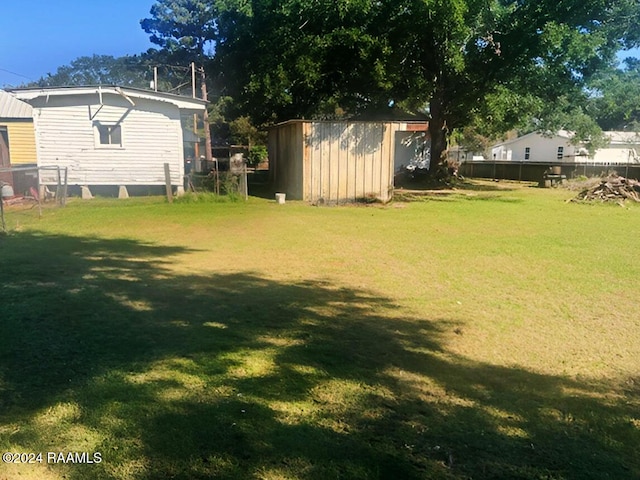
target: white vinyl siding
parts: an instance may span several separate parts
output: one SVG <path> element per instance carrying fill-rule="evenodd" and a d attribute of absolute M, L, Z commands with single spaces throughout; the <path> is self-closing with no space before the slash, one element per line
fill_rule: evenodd
<path fill-rule="evenodd" d="M 40 166 L 53 166 L 68 167 L 69 185 L 164 185 L 164 162 L 170 163 L 172 183 L 181 185 L 183 172 L 183 144 L 179 108 L 167 102 L 136 99 L 134 107 L 125 99 L 115 95 L 103 95 L 103 106 L 97 95 L 67 97 L 51 97 L 48 103 L 36 106 L 35 125 L 38 141 L 38 162 Z M 111 144 L 102 144 L 100 132 L 95 125 L 120 126 L 120 140 L 112 128 L 109 140 Z"/>

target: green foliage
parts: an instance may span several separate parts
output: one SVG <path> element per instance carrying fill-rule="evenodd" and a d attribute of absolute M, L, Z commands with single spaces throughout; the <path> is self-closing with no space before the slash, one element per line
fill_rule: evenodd
<path fill-rule="evenodd" d="M 187 61 L 202 61 L 208 45 L 212 45 L 216 35 L 216 20 L 218 13 L 215 2 L 203 0 L 157 0 L 150 10 L 151 18 L 142 19 L 140 23 L 145 32 L 150 34 L 150 39 L 153 43 L 170 52 L 181 52 Z"/>
<path fill-rule="evenodd" d="M 144 55 L 136 56 L 113 57 L 108 55 L 81 56 L 67 65 L 59 67 L 55 73 L 49 73 L 30 86 L 44 87 L 65 86 L 114 85 L 147 88 L 152 77 Z"/>
<path fill-rule="evenodd" d="M 174 198 L 174 203 L 183 204 L 208 203 L 234 203 L 240 200 L 239 195 L 220 195 L 210 191 L 205 191 L 201 192 L 189 192 L 184 195 Z"/>
<path fill-rule="evenodd" d="M 626 130 L 637 131 L 637 124 L 640 120 L 640 63 L 638 59 L 629 58 L 625 60 L 625 69 L 608 69 L 595 76 L 589 84 L 591 95 L 589 103 L 589 112 L 604 130 Z"/>
<path fill-rule="evenodd" d="M 139 55 L 116 57 L 105 55 L 97 55 L 80 57 L 74 60 L 70 64 L 59 67 L 54 74 L 50 73 L 28 86 L 52 87 L 59 86 L 116 85 L 148 89 L 153 78 L 153 68 L 157 67 L 159 71 L 158 90 L 191 95 L 191 85 L 186 86 L 184 80 L 187 67 L 174 66 L 182 64 L 186 65 L 184 57 L 178 53 L 161 50 L 150 49 Z"/>
<path fill-rule="evenodd" d="M 246 145 L 250 147 L 256 144 L 266 144 L 267 139 L 266 136 L 266 132 L 259 129 L 254 125 L 248 116 L 241 116 L 230 122 L 229 121 L 229 126 L 232 142 L 239 145 Z"/>
<path fill-rule="evenodd" d="M 433 157 L 438 158 L 451 132 L 468 127 L 484 138 L 494 138 L 513 128 L 521 130 L 565 128 L 579 132 L 579 138 L 598 146 L 599 130 L 588 117 L 595 118 L 601 128 L 623 128 L 639 120 L 640 76 L 638 65 L 630 62 L 624 72 L 604 69 L 614 64 L 616 51 L 640 44 L 639 3 L 635 0 L 543 0 L 537 1 L 505 0 L 303 0 L 157 0 L 141 26 L 161 50 L 152 50 L 138 57 L 83 57 L 41 82 L 48 85 L 104 83 L 147 86 L 151 64 L 187 65 L 193 60 L 206 67 L 216 100 L 210 108 L 213 135 L 222 143 L 230 140 L 251 145 L 265 142 L 260 125 L 293 118 L 347 118 L 384 110 L 391 103 L 408 111 L 429 113 Z M 179 85 L 179 75 L 172 75 L 169 84 Z"/>
<path fill-rule="evenodd" d="M 308 1 L 292 0 L 283 4 L 274 0 L 257 0 L 250 3 L 229 0 L 220 19 L 218 62 L 229 72 L 233 90 L 246 112 L 259 122 L 299 117 L 354 115 L 387 105 L 390 100 L 411 110 L 418 110 L 428 105 L 433 152 L 436 157 L 446 146 L 446 138 L 451 130 L 476 123 L 479 130 L 497 130 L 486 121 L 477 121 L 478 117 L 490 112 L 502 130 L 520 126 L 523 118 L 542 111 L 554 98 L 579 94 L 585 81 L 601 68 L 611 63 L 618 47 L 637 45 L 639 28 L 633 19 L 640 9 L 637 2 L 605 0 L 541 1 L 456 0 Z"/>
<path fill-rule="evenodd" d="M 268 154 L 267 147 L 263 145 L 257 145 L 250 147 L 249 151 L 248 160 L 248 166 L 254 167 L 267 160 Z"/>

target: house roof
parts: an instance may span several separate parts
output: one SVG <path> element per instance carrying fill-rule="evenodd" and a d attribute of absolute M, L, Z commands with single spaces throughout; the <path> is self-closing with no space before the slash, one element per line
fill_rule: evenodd
<path fill-rule="evenodd" d="M 33 115 L 32 108 L 29 104 L 19 100 L 9 93 L 0 90 L 0 118 L 15 119 L 33 119 Z"/>
<path fill-rule="evenodd" d="M 616 131 L 605 131 L 604 134 L 610 140 L 610 144 L 615 145 L 619 145 L 623 144 L 630 145 L 636 145 L 640 144 L 640 133 L 636 132 Z"/>
<path fill-rule="evenodd" d="M 502 142 L 493 145 L 491 148 L 495 148 L 511 144 L 527 138 L 536 136 L 541 137 L 552 138 L 559 137 L 564 139 L 569 140 L 574 136 L 574 133 L 566 130 L 560 130 L 544 136 L 541 132 L 533 132 Z"/>
<path fill-rule="evenodd" d="M 123 97 L 133 105 L 135 105 L 135 99 L 142 99 L 170 103 L 182 110 L 193 111 L 203 111 L 206 109 L 207 101 L 199 99 L 162 92 L 158 92 L 130 87 L 122 87 L 115 85 L 101 85 L 97 86 L 78 86 L 25 88 L 8 90 L 16 97 L 21 100 L 28 101 L 43 97 L 84 95 L 97 94 L 99 95 L 108 94 L 118 95 Z"/>
<path fill-rule="evenodd" d="M 606 131 L 602 133 L 610 140 L 610 146 L 640 145 L 640 132 L 610 131 Z M 526 138 L 536 135 L 541 136 L 542 134 L 535 132 L 533 132 L 528 134 L 493 145 L 491 148 L 496 148 L 509 145 Z M 566 130 L 560 130 L 548 138 L 560 137 L 568 140 L 572 138 L 574 133 Z"/>

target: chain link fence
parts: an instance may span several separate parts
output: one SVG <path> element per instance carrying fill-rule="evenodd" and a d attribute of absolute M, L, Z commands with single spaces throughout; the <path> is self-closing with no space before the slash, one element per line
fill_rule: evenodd
<path fill-rule="evenodd" d="M 7 225 L 6 214 L 36 212 L 40 218 L 43 208 L 62 207 L 66 205 L 67 195 L 67 184 L 68 172 L 66 168 L 54 167 L 20 166 L 0 167 L 0 214 L 2 231 L 7 232 Z"/>

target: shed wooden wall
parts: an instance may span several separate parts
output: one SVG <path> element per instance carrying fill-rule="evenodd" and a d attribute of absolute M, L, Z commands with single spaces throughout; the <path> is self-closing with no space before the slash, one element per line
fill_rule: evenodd
<path fill-rule="evenodd" d="M 9 150 L 11 165 L 37 164 L 34 128 L 32 120 L 11 120 L 5 119 L 0 121 L 0 127 L 6 127 L 9 143 Z"/>
<path fill-rule="evenodd" d="M 364 199 L 375 198 L 385 202 L 391 199 L 393 191 L 395 142 L 396 132 L 407 130 L 407 122 L 330 122 L 292 121 L 274 127 L 270 132 L 269 144 L 270 148 L 269 155 L 272 177 L 277 190 L 286 193 L 288 198 L 304 200 L 314 203 L 330 203 L 351 202 Z"/>
<path fill-rule="evenodd" d="M 311 124 L 305 140 L 309 152 L 305 164 L 305 186 L 306 200 L 332 203 L 344 201 L 354 201 L 367 198 L 375 198 L 385 201 L 389 201 L 393 186 L 392 129 L 389 124 L 361 122 L 317 122 Z"/>
<path fill-rule="evenodd" d="M 123 97 L 111 94 L 104 94 L 102 106 L 98 94 L 52 97 L 34 102 L 34 121 L 37 143 L 38 165 L 68 167 L 69 185 L 164 185 L 164 162 L 170 163 L 172 182 L 175 186 L 182 184 L 184 168 L 183 161 L 183 138 L 178 107 L 169 103 L 146 100 L 136 98 L 134 107 Z M 120 122 L 122 131 L 122 147 L 98 145 L 95 122 L 110 124 Z"/>

